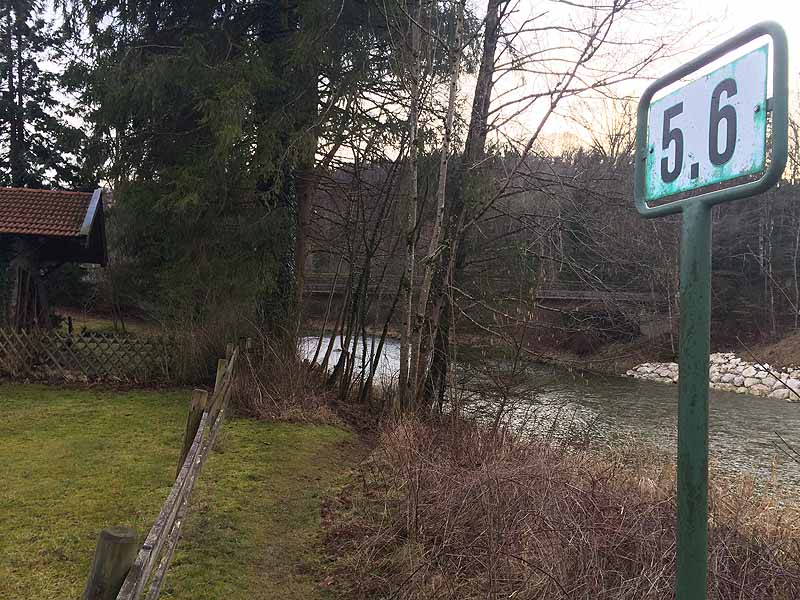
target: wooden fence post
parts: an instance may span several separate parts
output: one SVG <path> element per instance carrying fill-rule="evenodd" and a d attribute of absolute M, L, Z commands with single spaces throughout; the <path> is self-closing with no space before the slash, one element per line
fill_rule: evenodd
<path fill-rule="evenodd" d="M 96 548 L 95 554 L 86 588 L 82 600 L 115 600 L 138 553 L 138 547 L 135 530 L 129 527 L 111 527 L 101 531 Z"/>
<path fill-rule="evenodd" d="M 233 354 L 234 348 L 235 347 L 233 343 L 227 343 L 226 348 L 226 352 L 225 359 L 230 360 Z"/>
<path fill-rule="evenodd" d="M 212 401 L 209 410 L 212 425 L 216 418 L 221 408 L 222 400 L 222 389 L 224 382 L 224 376 L 228 363 L 228 359 L 219 359 L 217 367 L 214 391 L 212 395 Z"/>
<path fill-rule="evenodd" d="M 184 462 L 193 442 L 202 418 L 203 413 L 206 408 L 208 396 L 207 391 L 200 389 L 195 389 L 192 393 L 186 425 L 185 433 L 183 443 L 177 468 L 176 477 L 180 474 Z"/>

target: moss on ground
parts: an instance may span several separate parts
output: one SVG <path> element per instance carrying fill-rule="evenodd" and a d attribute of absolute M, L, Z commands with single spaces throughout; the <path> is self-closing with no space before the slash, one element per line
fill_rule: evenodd
<path fill-rule="evenodd" d="M 173 482 L 189 391 L 100 392 L 29 385 L 1 385 L 0 390 L 0 512 L 3 534 L 0 538 L 0 599 L 60 599 L 81 597 L 99 530 L 108 525 L 132 525 L 145 536 Z M 318 584 L 323 558 L 320 527 L 320 498 L 349 466 L 344 443 L 352 436 L 336 427 L 265 423 L 244 419 L 229 419 L 197 485 L 182 539 L 161 598 L 210 599 L 325 598 Z"/>

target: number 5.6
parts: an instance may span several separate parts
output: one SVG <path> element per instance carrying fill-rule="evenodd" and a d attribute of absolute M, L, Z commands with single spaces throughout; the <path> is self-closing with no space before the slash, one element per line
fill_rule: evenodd
<path fill-rule="evenodd" d="M 728 100 L 737 94 L 737 84 L 733 78 L 728 78 L 719 82 L 711 94 L 709 110 L 708 145 L 707 149 L 709 162 L 715 167 L 723 165 L 731 159 L 735 151 L 737 134 L 737 115 L 734 106 L 729 104 L 720 106 L 723 92 Z M 663 116 L 662 141 L 662 150 L 668 150 L 674 142 L 674 152 L 673 169 L 669 168 L 669 157 L 665 156 L 661 159 L 660 166 L 661 179 L 665 183 L 671 183 L 678 179 L 682 170 L 684 159 L 684 131 L 679 127 L 672 127 L 671 121 L 684 111 L 684 102 L 679 102 L 664 111 Z M 720 124 L 724 120 L 726 125 L 724 150 L 719 150 L 719 134 Z M 691 178 L 696 179 L 699 174 L 699 163 L 691 165 Z"/>

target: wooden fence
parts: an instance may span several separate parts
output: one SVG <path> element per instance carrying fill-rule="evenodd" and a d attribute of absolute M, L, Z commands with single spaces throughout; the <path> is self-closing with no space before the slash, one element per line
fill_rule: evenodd
<path fill-rule="evenodd" d="M 129 528 L 114 527 L 102 531 L 96 548 L 94 560 L 83 600 L 138 600 L 144 597 L 148 600 L 157 600 L 176 548 L 189 505 L 191 494 L 224 420 L 233 383 L 239 349 L 229 345 L 226 359 L 219 359 L 215 386 L 210 398 L 205 390 L 195 390 L 192 395 L 178 467 L 177 478 L 157 518 L 137 553 L 135 532 Z"/>
<path fill-rule="evenodd" d="M 160 336 L 138 336 L 114 333 L 85 332 L 77 334 L 68 334 L 51 331 L 18 331 L 7 328 L 0 328 L 0 375 L 13 378 L 25 378 L 46 380 L 59 379 L 69 381 L 133 381 L 143 383 L 169 380 L 174 345 L 168 338 Z"/>

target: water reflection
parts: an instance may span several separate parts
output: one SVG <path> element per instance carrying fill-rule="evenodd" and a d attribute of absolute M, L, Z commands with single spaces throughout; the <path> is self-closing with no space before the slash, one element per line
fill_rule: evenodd
<path fill-rule="evenodd" d="M 529 406 L 537 407 L 536 416 L 543 422 L 554 415 L 581 428 L 589 424 L 597 435 L 608 437 L 638 438 L 674 453 L 677 434 L 677 386 L 619 377 L 584 374 L 550 366 L 530 363 L 525 366 L 524 377 L 529 380 L 531 392 Z M 800 451 L 800 405 L 772 399 L 712 390 L 710 406 L 710 437 L 711 459 L 723 470 L 732 474 L 748 472 L 763 480 L 775 475 L 780 483 L 800 492 L 800 465 L 790 460 L 777 449 L 781 437 Z M 395 377 L 399 367 L 399 343 L 395 340 L 386 340 L 376 377 L 386 381 Z M 310 359 L 316 347 L 317 338 L 305 338 L 302 343 L 303 354 Z M 491 400 L 472 404 L 471 409 L 491 413 Z M 333 351 L 336 359 L 342 342 L 335 338 Z M 519 418 L 527 418 L 530 412 L 519 406 Z M 332 339 L 325 338 L 320 357 Z M 360 345 L 356 354 L 360 359 L 365 349 Z M 368 342 L 367 354 L 374 352 L 374 345 Z"/>

